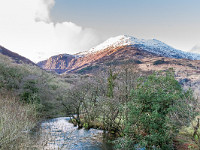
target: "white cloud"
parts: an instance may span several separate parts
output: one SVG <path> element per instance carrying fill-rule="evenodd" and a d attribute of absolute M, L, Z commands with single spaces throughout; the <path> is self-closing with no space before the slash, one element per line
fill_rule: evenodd
<path fill-rule="evenodd" d="M 200 53 L 200 43 L 196 45 L 191 49 L 191 52 L 196 53 Z"/>
<path fill-rule="evenodd" d="M 48 22 L 52 21 L 50 19 L 50 11 L 53 6 L 54 6 L 55 2 L 54 0 L 40 0 L 39 3 L 38 7 L 35 14 L 36 15 L 35 18 L 36 21 L 41 21 Z"/>
<path fill-rule="evenodd" d="M 63 53 L 68 53 L 72 54 L 88 49 L 93 46 L 94 46 L 100 42 L 99 34 L 95 30 L 88 28 L 84 28 L 73 23 L 72 22 L 54 23 L 51 21 L 50 12 L 51 8 L 55 5 L 55 0 L 0 0 L 0 45 L 1 45 L 30 59 L 36 62 L 40 60 L 45 59 L 53 55 Z"/>

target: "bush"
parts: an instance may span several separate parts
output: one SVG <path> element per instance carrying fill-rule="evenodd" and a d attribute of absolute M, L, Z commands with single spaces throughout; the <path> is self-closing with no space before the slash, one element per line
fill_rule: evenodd
<path fill-rule="evenodd" d="M 9 96 L 2 96 L 0 93 L 0 107 L 1 105 L 0 114 L 1 114 L 0 119 L 0 149 L 21 149 L 21 148 L 17 146 L 21 146 L 23 141 L 25 140 L 26 136 L 23 132 L 27 131 L 34 127 L 36 120 L 36 113 L 34 105 L 30 105 L 24 104 L 23 105 L 18 101 L 9 93 Z"/>
<path fill-rule="evenodd" d="M 0 64 L 0 88 L 5 88 L 10 90 L 14 88 L 16 89 L 19 88 L 19 82 L 21 81 L 22 77 L 22 75 L 20 71 L 14 67 L 9 67 L 4 64 Z"/>
<path fill-rule="evenodd" d="M 153 66 L 154 65 L 167 64 L 166 60 L 165 62 L 164 59 L 160 60 L 155 60 L 157 61 L 153 62 Z"/>
<path fill-rule="evenodd" d="M 82 69 L 77 71 L 77 73 L 82 74 L 92 71 L 99 68 L 99 66 L 97 65 L 93 66 L 88 66 Z"/>
<path fill-rule="evenodd" d="M 108 62 L 105 63 L 106 66 L 117 66 L 122 65 L 135 64 L 142 64 L 142 61 L 141 61 L 137 59 L 127 59 L 129 60 L 118 61 L 120 60 L 115 60 Z"/>
<path fill-rule="evenodd" d="M 23 93 L 21 95 L 21 100 L 27 103 L 40 103 L 40 97 L 38 95 L 39 90 L 36 86 L 37 82 L 36 84 L 36 81 L 32 80 L 28 80 L 24 85 L 23 89 Z"/>
<path fill-rule="evenodd" d="M 191 91 L 184 91 L 174 77 L 173 72 L 168 72 L 164 74 L 162 73 L 153 74 L 145 78 L 140 78 L 137 85 L 137 88 L 133 90 L 131 95 L 132 99 L 128 104 L 128 120 L 126 120 L 125 128 L 124 132 L 125 136 L 122 141 L 127 144 L 120 144 L 123 146 L 120 148 L 130 149 L 134 149 L 135 145 L 139 145 L 148 149 L 163 149 L 161 150 L 173 149 L 173 139 L 176 135 L 181 127 L 181 126 L 185 125 L 189 125 L 190 121 L 195 117 L 194 113 L 190 112 L 190 110 L 193 110 L 195 100 L 192 96 Z"/>

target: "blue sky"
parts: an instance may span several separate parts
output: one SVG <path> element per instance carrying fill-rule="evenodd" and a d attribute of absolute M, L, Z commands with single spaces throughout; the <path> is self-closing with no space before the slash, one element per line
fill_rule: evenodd
<path fill-rule="evenodd" d="M 151 39 L 157 39 L 177 49 L 189 51 L 195 46 L 195 52 L 200 53 L 200 0 L 13 0 L 0 0 L 0 45 L 1 45 L 30 59 L 35 62 L 46 59 L 51 56 L 63 53 L 74 54 L 83 51 L 88 50 L 104 41 L 110 37 L 116 36 L 124 34 L 133 36 L 138 38 Z"/>
<path fill-rule="evenodd" d="M 175 47 L 180 49 L 187 50 L 191 49 L 198 42 L 200 42 L 200 36 L 196 35 L 197 33 L 200 34 L 200 0 L 56 0 L 55 7 L 51 10 L 51 15 L 54 21 L 62 22 L 66 20 L 71 21 L 84 27 L 90 27 L 99 31 L 107 37 L 122 34 L 126 34 L 136 36 L 142 38 L 156 38 L 163 41 L 168 43 Z M 193 37 L 194 35 L 194 39 L 190 39 Z"/>
<path fill-rule="evenodd" d="M 200 25 L 200 0 L 56 0 L 55 6 L 52 10 L 51 13 L 54 21 L 63 21 L 68 20 L 76 23 L 85 26 L 99 27 L 103 25 L 121 25 L 126 27 L 135 25 L 135 24 L 143 26 L 154 25 L 159 26 L 163 25 L 167 26 L 174 25 L 180 25 L 182 24 L 187 25 L 196 24 Z M 107 26 L 102 26 L 105 28 Z"/>
<path fill-rule="evenodd" d="M 56 0 L 55 6 L 52 10 L 52 14 L 55 21 L 61 21 L 70 20 L 78 22 L 76 23 L 81 23 L 89 25 L 95 21 L 100 24 L 103 21 L 111 23 L 116 23 L 120 21 L 124 21 L 128 24 L 132 24 L 139 20 L 139 21 L 152 23 L 155 22 L 159 24 L 163 22 L 186 23 L 186 21 L 199 22 L 199 18 L 200 12 L 199 6 L 200 7 L 200 0 Z"/>

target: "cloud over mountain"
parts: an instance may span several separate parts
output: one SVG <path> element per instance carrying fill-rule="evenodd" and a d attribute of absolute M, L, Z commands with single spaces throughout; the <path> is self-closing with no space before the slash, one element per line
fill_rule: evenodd
<path fill-rule="evenodd" d="M 49 57 L 56 54 L 63 53 L 75 53 L 80 51 L 85 50 L 94 46 L 100 42 L 100 38 L 98 33 L 94 30 L 90 28 L 84 28 L 74 23 L 68 21 L 59 23 L 55 23 L 51 21 L 50 10 L 55 5 L 55 0 L 0 0 L 0 44 L 14 51 L 24 55 L 26 57 L 34 61 L 38 61 Z"/>
<path fill-rule="evenodd" d="M 200 55 L 200 44 L 198 44 L 194 46 L 191 50 L 191 52 L 195 53 L 199 53 Z"/>

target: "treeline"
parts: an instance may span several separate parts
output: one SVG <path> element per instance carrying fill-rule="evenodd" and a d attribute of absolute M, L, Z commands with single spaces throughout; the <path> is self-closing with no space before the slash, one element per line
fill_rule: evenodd
<path fill-rule="evenodd" d="M 66 110 L 66 113 L 76 115 L 72 115 L 72 122 L 80 127 L 91 128 L 100 128 L 112 134 L 114 134 L 118 137 L 115 141 L 115 145 L 117 149 L 131 149 L 142 148 L 144 147 L 148 149 L 160 149 L 165 150 L 174 148 L 173 141 L 183 126 L 189 126 L 191 122 L 198 114 L 198 106 L 197 99 L 194 98 L 191 90 L 183 90 L 179 83 L 175 79 L 173 70 L 152 73 L 148 74 L 142 73 L 136 68 L 124 67 L 119 69 L 111 69 L 106 73 L 100 72 L 97 76 L 93 76 L 78 82 L 67 91 L 67 96 L 63 98 L 62 104 Z"/>

